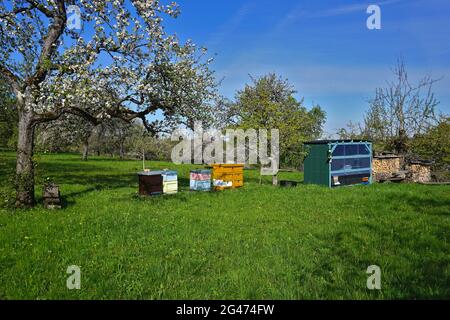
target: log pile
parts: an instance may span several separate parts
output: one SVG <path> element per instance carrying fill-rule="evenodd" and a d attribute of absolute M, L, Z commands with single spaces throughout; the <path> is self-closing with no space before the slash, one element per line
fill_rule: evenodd
<path fill-rule="evenodd" d="M 409 182 L 415 182 L 426 183 L 431 181 L 431 162 L 419 160 L 411 160 L 405 161 L 402 156 L 395 155 L 389 154 L 391 155 L 379 155 L 373 157 L 372 166 L 372 172 L 374 181 L 379 182 L 391 181 L 394 182 L 400 182 L 404 181 Z"/>
<path fill-rule="evenodd" d="M 401 171 L 401 167 L 402 161 L 401 157 L 394 155 L 382 155 L 373 157 L 372 166 L 372 174 L 374 181 L 380 182 L 385 181 L 391 180 L 391 178 L 399 179 L 399 176 L 395 174 L 400 171 Z"/>
<path fill-rule="evenodd" d="M 410 162 L 406 167 L 409 172 L 407 179 L 408 182 L 413 182 L 426 183 L 431 181 L 431 165 L 426 163 L 414 162 Z"/>

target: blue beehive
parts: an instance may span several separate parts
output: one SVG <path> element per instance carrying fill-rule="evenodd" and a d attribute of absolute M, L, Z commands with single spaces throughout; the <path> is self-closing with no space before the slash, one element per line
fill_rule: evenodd
<path fill-rule="evenodd" d="M 210 191 L 211 189 L 211 170 L 201 169 L 197 169 L 199 170 L 191 170 L 190 173 L 190 189 L 196 191 Z"/>

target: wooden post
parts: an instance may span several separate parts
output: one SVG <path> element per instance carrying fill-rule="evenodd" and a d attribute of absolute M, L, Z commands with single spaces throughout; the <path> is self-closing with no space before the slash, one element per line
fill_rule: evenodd
<path fill-rule="evenodd" d="M 143 167 L 143 171 L 145 171 L 145 150 L 143 147 L 142 151 L 142 155 Z"/>

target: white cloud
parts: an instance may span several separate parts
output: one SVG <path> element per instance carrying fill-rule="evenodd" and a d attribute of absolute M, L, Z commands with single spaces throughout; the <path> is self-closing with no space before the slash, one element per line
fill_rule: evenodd
<path fill-rule="evenodd" d="M 337 16 L 345 15 L 350 14 L 356 12 L 360 12 L 366 15 L 366 8 L 371 4 L 376 4 L 380 6 L 385 6 L 400 2 L 401 0 L 387 0 L 385 1 L 374 2 L 360 3 L 355 3 L 337 7 L 324 9 L 325 10 L 312 11 L 308 10 L 301 4 L 296 5 L 288 12 L 274 29 L 275 32 L 280 32 L 291 24 L 298 20 L 302 19 L 311 18 L 321 18 Z"/>

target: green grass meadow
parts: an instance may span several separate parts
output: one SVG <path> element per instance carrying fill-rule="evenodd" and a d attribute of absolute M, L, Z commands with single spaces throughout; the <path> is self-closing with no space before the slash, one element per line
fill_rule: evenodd
<path fill-rule="evenodd" d="M 450 298 L 450 187 L 412 184 L 378 184 L 330 189 L 318 186 L 300 184 L 294 188 L 273 187 L 268 178 L 259 186 L 259 171 L 246 169 L 244 188 L 217 192 L 189 192 L 189 170 L 195 166 L 148 161 L 147 167 L 154 169 L 168 168 L 178 170 L 181 191 L 175 195 L 142 198 L 137 195 L 137 172 L 141 170 L 141 162 L 95 157 L 84 163 L 77 154 L 36 155 L 36 191 L 40 204 L 32 210 L 13 210 L 10 199 L 13 193 L 15 153 L 1 152 L 0 163 L 0 299 L 407 299 Z M 43 181 L 47 176 L 59 184 L 65 205 L 62 210 L 49 211 L 43 209 L 41 196 Z M 368 290 L 366 268 L 371 265 L 380 265 L 382 290 Z M 67 269 L 71 265 L 81 266 L 81 290 L 66 289 Z M 281 179 L 302 181 L 301 173 L 282 173 Z"/>

